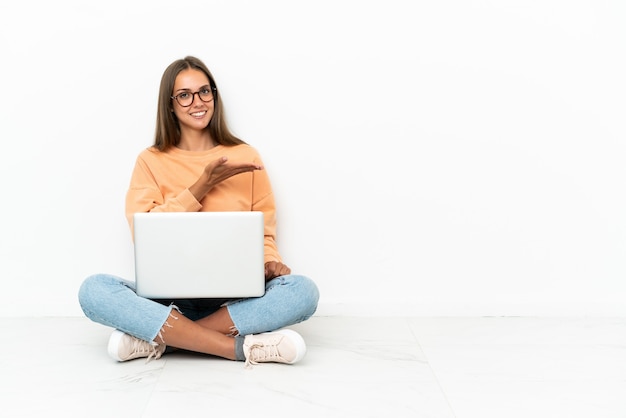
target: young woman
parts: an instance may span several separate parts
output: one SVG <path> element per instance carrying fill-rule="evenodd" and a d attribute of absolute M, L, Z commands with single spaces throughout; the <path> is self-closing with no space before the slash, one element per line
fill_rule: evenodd
<path fill-rule="evenodd" d="M 256 150 L 232 134 L 227 126 L 220 94 L 214 79 L 206 66 L 197 58 L 189 56 L 169 64 L 161 79 L 154 145 L 139 153 L 126 197 L 126 215 L 132 231 L 133 213 L 140 212 L 206 211 L 263 211 L 265 221 L 265 263 L 266 291 L 263 297 L 238 300 L 210 299 L 152 300 L 138 296 L 134 290 L 134 283 L 111 275 L 99 274 L 88 277 L 79 289 L 79 302 L 86 316 L 96 322 L 115 328 L 109 340 L 108 351 L 115 360 L 124 361 L 138 358 L 157 359 L 170 347 L 198 352 L 253 364 L 264 362 L 296 363 L 305 355 L 306 345 L 299 334 L 284 327 L 306 320 L 315 313 L 319 296 L 317 286 L 308 277 L 291 274 L 290 268 L 282 262 L 275 240 L 276 225 L 275 204 L 269 179 Z"/>

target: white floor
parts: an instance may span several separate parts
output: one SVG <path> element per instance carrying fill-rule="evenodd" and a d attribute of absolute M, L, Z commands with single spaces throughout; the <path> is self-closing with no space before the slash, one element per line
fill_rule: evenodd
<path fill-rule="evenodd" d="M 292 328 L 301 332 L 308 344 L 307 356 L 297 365 L 262 364 L 248 370 L 239 362 L 182 353 L 172 354 L 146 364 L 144 360 L 116 363 L 108 358 L 105 347 L 110 330 L 81 318 L 4 319 L 0 365 L 0 415 L 4 417 L 168 417 L 172 416 L 231 417 L 373 417 L 538 418 L 577 418 L 626 417 L 626 319 L 472 318 L 398 318 L 315 317 Z"/>

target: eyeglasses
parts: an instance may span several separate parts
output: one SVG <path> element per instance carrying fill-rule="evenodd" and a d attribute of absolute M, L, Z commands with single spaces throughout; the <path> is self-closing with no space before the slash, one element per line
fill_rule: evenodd
<path fill-rule="evenodd" d="M 184 91 L 174 96 L 171 96 L 171 99 L 175 99 L 181 107 L 187 107 L 191 106 L 194 100 L 196 93 L 200 100 L 206 103 L 210 102 L 214 100 L 214 93 L 217 89 L 213 87 L 206 86 L 195 92 Z"/>

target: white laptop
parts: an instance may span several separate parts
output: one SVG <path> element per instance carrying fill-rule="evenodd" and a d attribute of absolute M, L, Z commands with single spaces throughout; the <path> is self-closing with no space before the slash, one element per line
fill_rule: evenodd
<path fill-rule="evenodd" d="M 250 211 L 246 212 L 191 212 L 135 213 L 134 220 L 135 276 L 137 295 L 153 299 L 216 298 L 237 298 L 262 296 L 265 291 L 264 264 L 264 225 L 262 212 Z"/>

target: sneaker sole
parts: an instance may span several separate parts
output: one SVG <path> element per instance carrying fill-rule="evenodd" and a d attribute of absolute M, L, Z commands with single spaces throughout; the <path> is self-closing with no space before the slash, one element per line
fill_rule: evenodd
<path fill-rule="evenodd" d="M 296 349 L 296 354 L 295 358 L 291 362 L 287 362 L 287 364 L 293 364 L 299 361 L 303 358 L 306 353 L 306 345 L 304 340 L 301 335 L 294 331 L 289 329 L 284 329 L 273 332 L 275 333 L 283 335 L 288 338 L 292 341 Z"/>
<path fill-rule="evenodd" d="M 110 357 L 119 362 L 123 361 L 119 356 L 119 347 L 120 341 L 125 334 L 118 330 L 114 330 L 109 339 L 107 350 Z"/>

